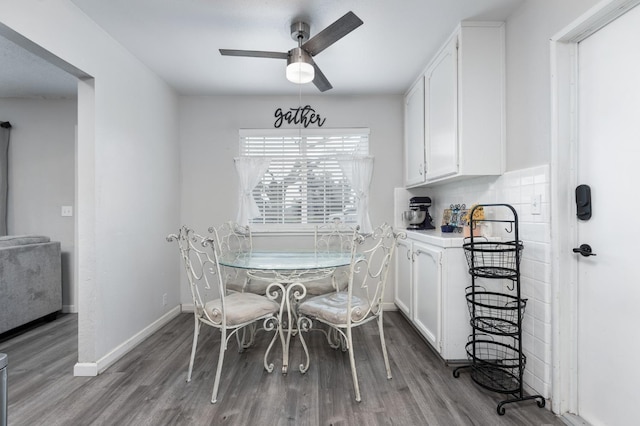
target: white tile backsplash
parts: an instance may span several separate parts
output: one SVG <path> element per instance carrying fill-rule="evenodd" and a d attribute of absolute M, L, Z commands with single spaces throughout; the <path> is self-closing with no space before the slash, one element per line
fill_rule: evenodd
<path fill-rule="evenodd" d="M 436 187 L 411 190 L 399 189 L 396 195 L 396 201 L 403 197 L 397 194 L 406 193 L 404 206 L 396 206 L 396 211 L 406 209 L 409 197 L 426 195 L 432 198 L 431 214 L 437 228 L 441 223 L 443 210 L 453 204 L 464 204 L 468 207 L 476 203 L 486 204 L 503 203 L 510 204 L 517 211 L 519 222 L 519 235 L 524 244 L 521 265 L 521 295 L 528 299 L 523 322 L 522 342 L 527 361 L 524 377 L 525 388 L 529 391 L 549 397 L 551 374 L 551 261 L 550 243 L 551 235 L 550 212 L 550 170 L 548 165 L 508 172 L 499 177 L 483 177 L 441 185 Z M 531 209 L 533 196 L 541 196 L 541 214 L 533 215 Z M 490 231 L 493 236 L 502 236 L 512 239 L 498 224 L 493 223 Z M 510 211 L 506 209 L 499 209 L 506 217 Z M 495 214 L 489 207 L 486 215 Z"/>

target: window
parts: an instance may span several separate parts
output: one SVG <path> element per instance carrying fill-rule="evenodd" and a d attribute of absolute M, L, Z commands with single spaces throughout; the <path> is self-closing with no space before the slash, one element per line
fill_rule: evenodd
<path fill-rule="evenodd" d="M 367 203 L 361 203 L 362 195 L 358 178 L 354 177 L 354 162 L 369 158 L 368 129 L 337 129 L 295 130 L 269 129 L 265 130 L 240 130 L 240 157 L 237 161 L 254 161 L 243 168 L 248 174 L 243 177 L 240 166 L 236 163 L 240 175 L 241 189 L 247 198 L 240 208 L 250 208 L 244 220 L 253 225 L 280 225 L 277 229 L 292 228 L 303 228 L 328 222 L 337 217 L 346 223 L 358 223 Z"/>

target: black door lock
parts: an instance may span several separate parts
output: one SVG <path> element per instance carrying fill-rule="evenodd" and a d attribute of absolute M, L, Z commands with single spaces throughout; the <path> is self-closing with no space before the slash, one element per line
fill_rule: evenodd
<path fill-rule="evenodd" d="M 577 214 L 578 219 L 583 220 L 590 220 L 592 213 L 592 208 L 591 191 L 589 186 L 584 184 L 576 187 L 575 191 Z"/>
<path fill-rule="evenodd" d="M 590 245 L 586 244 L 582 244 L 579 248 L 573 248 L 573 253 L 578 253 L 585 257 L 594 256 L 596 256 L 596 254 L 592 252 L 592 249 Z"/>

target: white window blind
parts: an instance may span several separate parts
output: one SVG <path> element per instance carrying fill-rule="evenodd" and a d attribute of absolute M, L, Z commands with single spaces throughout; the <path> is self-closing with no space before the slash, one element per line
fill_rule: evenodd
<path fill-rule="evenodd" d="M 346 223 L 356 223 L 358 215 L 358 204 L 356 194 L 344 169 L 350 159 L 366 157 L 369 153 L 369 129 L 321 129 L 301 132 L 297 130 L 269 129 L 265 130 L 240 130 L 240 156 L 269 158 L 269 167 L 252 191 L 252 195 L 260 212 L 260 216 L 249 219 L 252 224 L 272 224 L 287 225 L 294 228 L 329 222 L 334 218 L 339 217 Z"/>

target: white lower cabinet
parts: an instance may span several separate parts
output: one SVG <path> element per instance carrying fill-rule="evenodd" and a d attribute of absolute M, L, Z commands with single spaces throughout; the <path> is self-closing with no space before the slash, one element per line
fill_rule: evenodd
<path fill-rule="evenodd" d="M 396 306 L 405 314 L 407 318 L 413 319 L 413 297 L 412 274 L 412 242 L 409 240 L 399 240 L 396 255 L 396 259 L 397 265 L 396 269 L 397 273 L 396 281 L 396 285 L 394 297 Z"/>
<path fill-rule="evenodd" d="M 413 266 L 414 312 L 413 323 L 426 339 L 437 351 L 441 353 L 441 307 L 442 267 L 441 261 L 444 249 L 415 242 L 413 242 L 413 254 L 414 262 Z"/>
<path fill-rule="evenodd" d="M 395 302 L 397 306 L 431 346 L 447 361 L 466 360 L 465 344 L 470 333 L 469 317 L 464 290 L 469 284 L 466 262 L 462 247 L 462 238 L 446 238 L 425 236 L 424 234 L 408 232 L 409 238 L 399 243 L 397 255 Z"/>

